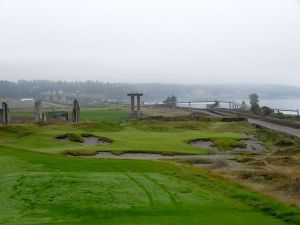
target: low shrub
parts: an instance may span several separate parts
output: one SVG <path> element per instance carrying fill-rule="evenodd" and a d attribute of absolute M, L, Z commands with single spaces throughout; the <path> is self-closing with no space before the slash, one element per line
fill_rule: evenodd
<path fill-rule="evenodd" d="M 286 139 L 288 138 L 280 140 L 274 144 L 277 146 L 294 146 L 295 144 L 295 142 L 290 139 Z"/>
<path fill-rule="evenodd" d="M 86 140 L 83 138 L 93 137 L 98 138 L 99 141 L 108 142 L 106 143 L 111 143 L 115 140 L 113 140 L 109 138 L 97 136 L 93 134 L 89 133 L 75 134 L 77 133 L 67 133 L 62 135 L 56 136 L 56 139 L 69 139 L 70 141 L 82 143 Z"/>
<path fill-rule="evenodd" d="M 37 128 L 35 125 L 32 125 L 26 124 L 24 125 L 14 125 L 0 126 L 0 131 L 1 133 L 10 135 L 12 134 L 26 136 L 31 134 L 34 133 Z"/>
<path fill-rule="evenodd" d="M 66 151 L 63 153 L 64 155 L 75 156 L 93 156 L 97 154 L 99 152 L 95 151 L 81 150 L 70 150 Z"/>
<path fill-rule="evenodd" d="M 213 142 L 212 146 L 217 148 L 221 150 L 231 150 L 235 148 L 246 148 L 247 146 L 247 144 L 236 139 L 228 138 L 213 138 L 212 141 Z"/>
<path fill-rule="evenodd" d="M 68 137 L 70 141 L 76 142 L 80 142 L 80 143 L 84 142 L 84 138 L 80 135 L 78 134 L 70 133 L 66 136 Z"/>

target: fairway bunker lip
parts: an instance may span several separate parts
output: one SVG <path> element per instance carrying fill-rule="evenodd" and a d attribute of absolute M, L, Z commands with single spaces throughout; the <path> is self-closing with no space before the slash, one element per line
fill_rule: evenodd
<path fill-rule="evenodd" d="M 55 138 L 61 142 L 70 142 L 79 143 L 83 145 L 89 146 L 94 145 L 109 145 L 113 143 L 113 140 L 103 137 L 102 137 L 87 133 L 79 134 L 68 133 L 66 134 L 60 135 Z"/>
<path fill-rule="evenodd" d="M 202 139 L 196 139 L 189 141 L 189 144 L 193 146 L 193 147 L 197 147 L 204 148 L 209 150 L 216 151 L 219 149 L 213 146 L 213 141 L 212 143 L 211 139 L 205 138 Z"/>
<path fill-rule="evenodd" d="M 85 156 L 86 155 L 80 155 L 76 157 L 91 158 L 104 158 L 123 159 L 133 159 L 148 160 L 152 160 L 171 159 L 193 159 L 199 157 L 203 157 L 207 156 L 211 157 L 211 155 L 207 155 L 187 154 L 164 154 L 158 153 L 132 152 L 128 152 L 120 154 L 115 154 L 109 151 L 100 151 L 93 155 L 89 155 Z"/>
<path fill-rule="evenodd" d="M 139 152 L 141 153 L 133 152 L 129 152 L 117 155 L 109 151 L 101 151 L 93 154 L 79 155 L 68 155 L 72 157 L 87 158 L 109 159 L 132 160 L 174 160 L 181 163 L 191 164 L 194 166 L 198 166 L 210 169 L 231 168 L 242 168 L 246 165 L 244 164 L 234 161 L 235 155 L 207 155 L 185 154 L 169 155 L 165 155 L 158 153 L 147 153 Z"/>

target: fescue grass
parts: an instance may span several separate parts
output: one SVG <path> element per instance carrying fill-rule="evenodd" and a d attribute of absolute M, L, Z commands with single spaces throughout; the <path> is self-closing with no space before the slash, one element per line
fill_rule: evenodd
<path fill-rule="evenodd" d="M 260 128 L 256 130 L 257 135 L 271 153 L 279 155 L 284 154 L 282 155 L 286 155 L 291 154 L 291 155 L 298 154 L 300 153 L 300 141 L 283 135 L 283 134 L 267 129 Z"/>
<path fill-rule="evenodd" d="M 228 138 L 215 138 L 211 139 L 213 143 L 213 146 L 219 149 L 220 150 L 231 150 L 235 148 L 246 148 L 247 146 L 247 144 L 242 142 L 238 139 Z"/>

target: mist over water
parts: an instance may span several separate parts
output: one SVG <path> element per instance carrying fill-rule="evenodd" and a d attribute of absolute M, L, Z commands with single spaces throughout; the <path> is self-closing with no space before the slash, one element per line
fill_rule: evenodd
<path fill-rule="evenodd" d="M 294 110 L 300 109 L 300 99 L 279 99 L 275 100 L 262 100 L 259 102 L 260 106 L 267 106 L 273 109 L 277 109 Z M 206 109 L 206 105 L 209 104 L 213 104 L 210 102 L 204 102 L 202 103 L 191 103 L 191 108 L 193 108 Z M 225 108 L 229 108 L 229 104 L 225 103 L 220 103 L 220 107 Z M 178 106 L 184 107 L 188 107 L 190 105 L 187 103 L 178 103 Z M 296 112 L 281 112 L 285 114 L 296 115 Z M 235 102 L 241 103 L 242 100 L 235 100 Z M 250 105 L 249 102 L 250 101 L 245 101 L 248 106 Z"/>

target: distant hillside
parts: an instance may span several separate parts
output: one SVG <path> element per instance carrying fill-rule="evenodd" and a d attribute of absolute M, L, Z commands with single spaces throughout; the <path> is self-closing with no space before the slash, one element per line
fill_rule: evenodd
<path fill-rule="evenodd" d="M 230 84 L 211 84 L 191 85 L 169 84 L 150 83 L 140 84 L 114 83 L 92 82 L 94 81 L 80 82 L 72 82 L 50 81 L 42 80 L 28 81 L 23 80 L 16 82 L 4 81 L 0 81 L 0 97 L 5 98 L 33 98 L 58 93 L 69 98 L 88 98 L 108 100 L 109 99 L 120 100 L 128 100 L 127 93 L 133 91 L 144 92 L 144 101 L 160 101 L 170 95 L 176 95 L 178 99 L 185 100 L 200 98 L 212 98 L 228 100 L 237 99 L 247 99 L 250 93 L 254 92 L 264 99 L 300 98 L 300 88 L 295 86 L 281 85 Z"/>

